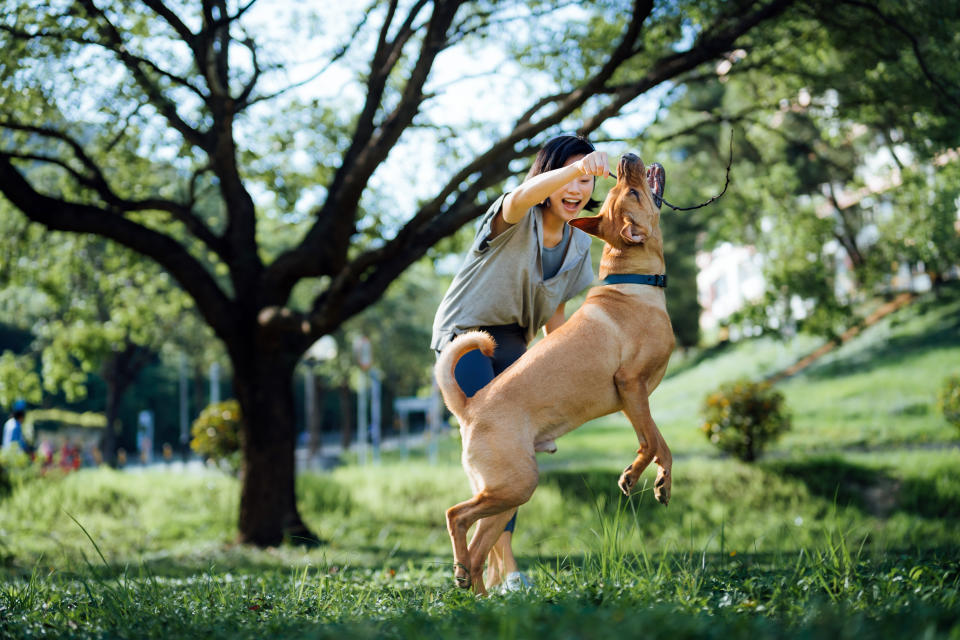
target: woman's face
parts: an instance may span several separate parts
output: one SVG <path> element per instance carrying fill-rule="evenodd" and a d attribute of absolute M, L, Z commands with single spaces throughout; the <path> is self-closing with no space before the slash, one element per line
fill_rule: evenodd
<path fill-rule="evenodd" d="M 581 175 L 549 195 L 549 203 L 543 212 L 559 217 L 565 222 L 577 217 L 587 204 L 592 194 L 594 185 L 594 177 L 589 175 Z M 568 166 L 585 157 L 582 153 L 567 159 L 563 166 Z"/>

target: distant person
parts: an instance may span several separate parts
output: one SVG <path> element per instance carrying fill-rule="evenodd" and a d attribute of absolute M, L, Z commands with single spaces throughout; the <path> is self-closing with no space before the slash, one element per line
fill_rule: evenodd
<path fill-rule="evenodd" d="M 2 450 L 7 450 L 13 447 L 14 445 L 18 445 L 23 452 L 28 452 L 28 447 L 23 432 L 23 421 L 25 417 L 26 409 L 26 403 L 22 400 L 16 400 L 12 407 L 11 416 L 4 425 L 2 445 Z"/>
<path fill-rule="evenodd" d="M 595 280 L 590 257 L 591 240 L 588 234 L 567 224 L 585 209 L 591 210 L 599 204 L 592 197 L 596 178 L 610 175 L 607 155 L 581 136 L 562 135 L 545 142 L 523 182 L 510 192 L 498 197 L 487 211 L 465 259 L 435 314 L 431 348 L 438 352 L 458 335 L 477 328 L 491 334 L 497 345 L 492 358 L 473 350 L 459 360 L 454 374 L 459 386 L 469 398 L 520 357 L 542 327 L 547 334 L 565 323 L 565 304 Z M 530 585 L 519 569 L 510 544 L 516 521 L 516 513 L 490 553 L 486 586 L 503 585 L 502 589 L 514 591 Z M 646 177 L 656 199 L 663 197 L 664 173 L 661 164 L 652 164 Z"/>
<path fill-rule="evenodd" d="M 61 468 L 66 471 L 76 470 L 79 469 L 80 463 L 79 449 L 67 438 L 63 443 L 60 452 L 60 458 L 59 463 Z"/>

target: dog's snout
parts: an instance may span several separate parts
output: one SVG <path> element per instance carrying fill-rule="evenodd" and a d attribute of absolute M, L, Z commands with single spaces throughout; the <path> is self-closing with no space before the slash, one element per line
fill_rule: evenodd
<path fill-rule="evenodd" d="M 634 153 L 629 152 L 622 155 L 619 162 L 618 176 L 630 176 L 633 174 L 639 174 L 644 171 L 644 167 L 642 159 Z"/>

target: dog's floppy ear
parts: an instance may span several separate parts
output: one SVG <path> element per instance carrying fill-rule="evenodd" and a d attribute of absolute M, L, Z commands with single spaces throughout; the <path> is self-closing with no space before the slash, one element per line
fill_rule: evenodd
<path fill-rule="evenodd" d="M 570 220 L 568 224 L 594 236 L 600 237 L 599 228 L 602 220 L 602 216 L 595 216 L 593 217 L 583 217 Z"/>

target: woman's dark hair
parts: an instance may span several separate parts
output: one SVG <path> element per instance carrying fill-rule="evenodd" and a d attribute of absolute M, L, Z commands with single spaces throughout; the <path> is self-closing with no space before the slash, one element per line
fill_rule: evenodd
<path fill-rule="evenodd" d="M 546 142 L 536 155 L 534 162 L 525 179 L 529 179 L 537 175 L 563 167 L 569 158 L 576 155 L 587 155 L 595 150 L 594 146 L 582 136 L 568 135 L 562 135 L 553 138 Z M 590 198 L 584 209 L 592 211 L 600 204 L 597 200 Z"/>

